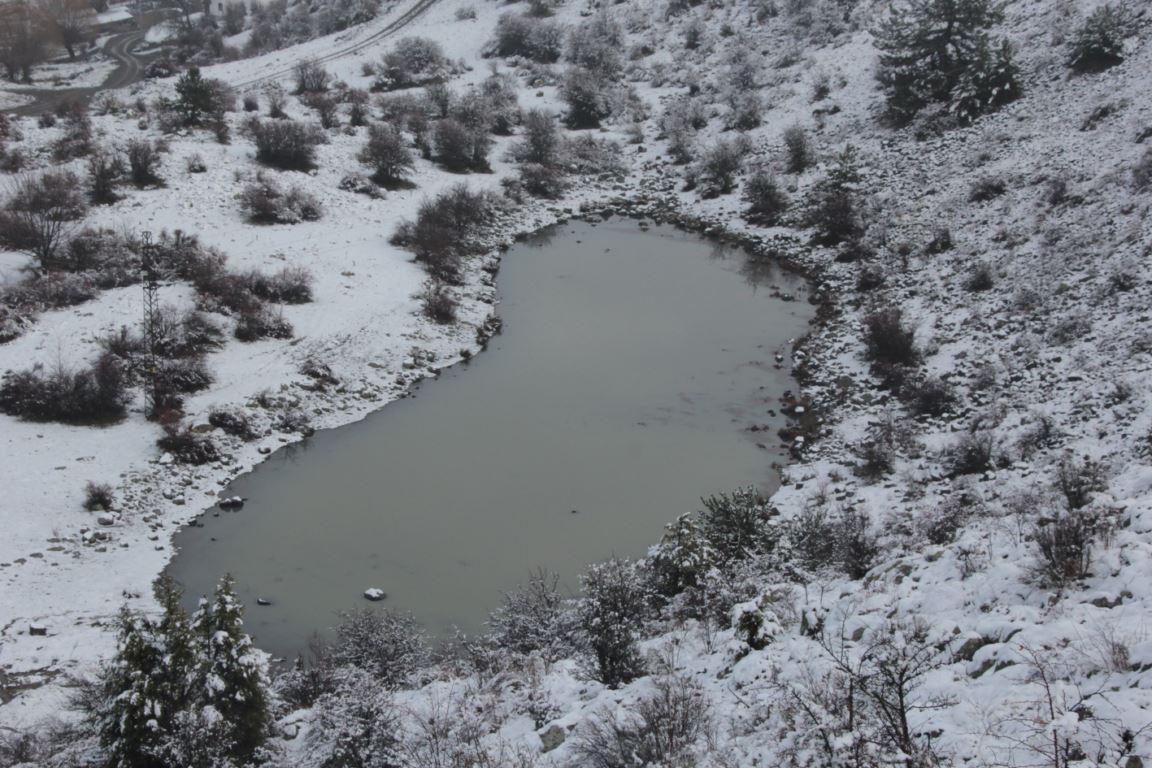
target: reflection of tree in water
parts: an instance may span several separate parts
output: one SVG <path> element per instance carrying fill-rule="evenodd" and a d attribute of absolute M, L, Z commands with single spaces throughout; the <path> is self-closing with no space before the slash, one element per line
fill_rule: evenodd
<path fill-rule="evenodd" d="M 755 288 L 768 284 L 777 279 L 779 271 L 778 253 L 774 252 L 756 254 L 748 252 L 741 265 L 740 272 L 746 283 Z"/>
<path fill-rule="evenodd" d="M 302 440 L 284 445 L 279 451 L 282 461 L 288 463 L 296 463 L 311 447 L 311 437 L 305 437 Z"/>
<path fill-rule="evenodd" d="M 568 229 L 568 225 L 562 224 L 557 224 L 542 229 L 530 234 L 525 238 L 524 243 L 530 247 L 541 248 L 549 246 L 558 235 L 567 233 Z"/>

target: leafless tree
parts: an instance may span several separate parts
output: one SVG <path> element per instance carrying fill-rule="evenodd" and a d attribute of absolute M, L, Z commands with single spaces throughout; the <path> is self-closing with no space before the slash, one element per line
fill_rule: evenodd
<path fill-rule="evenodd" d="M 71 60 L 75 58 L 77 46 L 90 41 L 95 15 L 87 0 L 37 0 L 37 6 L 42 16 L 46 28 L 52 32 L 56 40 L 65 47 Z"/>
<path fill-rule="evenodd" d="M 10 3 L 0 4 L 0 63 L 4 68 L 8 80 L 30 82 L 32 67 L 44 60 L 48 35 L 42 16 L 26 2 L 19 1 Z"/>
<path fill-rule="evenodd" d="M 27 253 L 37 260 L 34 269 L 39 272 L 51 271 L 55 266 L 58 253 L 86 211 L 83 187 L 77 175 L 69 171 L 49 171 L 39 175 L 27 174 L 17 178 L 0 214 L 0 242 L 13 249 Z"/>

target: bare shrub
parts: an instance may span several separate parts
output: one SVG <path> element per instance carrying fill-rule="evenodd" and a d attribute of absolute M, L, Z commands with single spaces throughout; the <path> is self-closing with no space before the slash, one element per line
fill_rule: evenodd
<path fill-rule="evenodd" d="M 969 202 L 986 202 L 1001 196 L 1007 192 L 1007 184 L 1003 179 L 994 177 L 985 177 L 974 182 L 970 188 L 968 198 Z"/>
<path fill-rule="evenodd" d="M 997 441 L 994 433 L 990 430 L 974 430 L 963 434 L 950 451 L 950 470 L 957 475 L 982 473 L 993 468 Z"/>
<path fill-rule="evenodd" d="M 126 150 L 131 180 L 137 187 L 156 186 L 163 186 L 163 180 L 157 175 L 162 158 L 156 144 L 146 140 L 133 140 L 128 142 Z"/>
<path fill-rule="evenodd" d="M 943 415 L 956 400 L 953 390 L 942 378 L 935 376 L 927 376 L 908 384 L 903 394 L 905 398 L 911 402 L 914 412 L 920 415 L 937 416 Z"/>
<path fill-rule="evenodd" d="M 489 167 L 487 158 L 491 141 L 484 130 L 470 127 L 453 118 L 448 118 L 437 122 L 434 139 L 437 160 L 448 170 L 458 172 L 471 170 L 478 171 L 488 171 Z"/>
<path fill-rule="evenodd" d="M 242 313 L 238 320 L 234 333 L 235 338 L 241 341 L 248 342 L 264 339 L 285 339 L 292 338 L 294 331 L 292 325 L 279 313 L 275 313 L 266 307 L 261 306 L 257 309 Z"/>
<path fill-rule="evenodd" d="M 318 93 L 309 93 L 303 98 L 306 105 L 316 111 L 322 129 L 331 129 L 339 126 L 339 108 L 340 104 L 336 97 L 328 93 Z"/>
<path fill-rule="evenodd" d="M 1035 525 L 1032 532 L 1040 557 L 1037 575 L 1041 581 L 1053 586 L 1062 586 L 1081 579 L 1088 575 L 1091 562 L 1091 545 L 1098 523 L 1097 517 L 1091 513 L 1080 509 L 1074 509 L 1042 520 Z"/>
<path fill-rule="evenodd" d="M 549 113 L 538 109 L 533 109 L 524 114 L 522 125 L 522 139 L 512 148 L 512 155 L 519 162 L 550 166 L 555 164 L 558 160 L 561 143 L 558 129 L 555 121 Z"/>
<path fill-rule="evenodd" d="M 747 144 L 739 140 L 730 141 L 720 140 L 705 152 L 698 163 L 697 174 L 702 183 L 702 196 L 713 197 L 731 192 L 735 185 L 736 178 L 743 170 L 744 158 L 748 150 Z"/>
<path fill-rule="evenodd" d="M 748 205 L 745 211 L 745 217 L 749 222 L 766 226 L 774 226 L 779 223 L 780 218 L 789 205 L 789 201 L 785 192 L 781 190 L 774 176 L 766 169 L 757 169 L 745 184 L 744 198 Z"/>
<path fill-rule="evenodd" d="M 106 152 L 95 152 L 88 159 L 89 182 L 88 184 L 89 198 L 94 205 L 104 205 L 114 203 L 120 199 L 120 195 L 116 191 L 116 187 L 123 177 L 125 173 L 124 163 L 118 155 Z"/>
<path fill-rule="evenodd" d="M 908 366 L 917 363 L 918 357 L 914 342 L 914 329 L 904 324 L 902 309 L 895 307 L 873 311 L 864 318 L 864 337 L 866 356 L 871 362 L 884 365 Z"/>
<path fill-rule="evenodd" d="M 324 142 L 324 136 L 315 125 L 308 125 L 288 120 L 260 121 L 255 119 L 251 125 L 252 134 L 256 145 L 256 159 L 262 163 L 289 170 L 308 170 L 315 167 L 315 147 Z"/>
<path fill-rule="evenodd" d="M 693 752 L 698 742 L 709 730 L 710 711 L 702 690 L 690 678 L 677 676 L 657 678 L 653 692 L 638 702 L 634 712 L 622 716 L 610 709 L 597 710 L 581 723 L 575 731 L 572 750 L 582 766 L 593 768 L 629 768 L 633 766 L 683 766 L 695 764 Z"/>
<path fill-rule="evenodd" d="M 965 289 L 971 292 L 981 292 L 989 290 L 994 286 L 994 278 L 992 266 L 986 262 L 981 262 L 973 266 L 973 267 L 965 279 L 964 284 Z"/>
<path fill-rule="evenodd" d="M 441 281 L 433 279 L 426 283 L 420 295 L 421 310 L 426 317 L 440 324 L 450 324 L 455 322 L 457 318 L 458 303 L 448 287 Z"/>
<path fill-rule="evenodd" d="M 97 483 L 89 481 L 85 487 L 85 495 L 84 508 L 89 511 L 108 511 L 114 506 L 114 495 L 111 485 Z"/>
<path fill-rule="evenodd" d="M 311 302 L 313 298 L 313 276 L 306 268 L 299 266 L 287 266 L 271 274 L 252 271 L 243 276 L 254 296 L 266 301 L 287 304 L 302 304 Z"/>
<path fill-rule="evenodd" d="M 328 90 L 332 78 L 323 65 L 314 60 L 303 60 L 296 65 L 293 71 L 295 83 L 295 93 L 299 95 L 306 94 L 322 93 Z"/>
<path fill-rule="evenodd" d="M 483 239 L 498 210 L 497 200 L 489 193 L 472 191 L 465 184 L 450 188 L 433 199 L 422 202 L 415 222 L 403 222 L 393 236 L 392 243 L 410 248 L 415 254 L 417 260 L 427 265 L 432 275 L 450 282 L 456 280 L 462 260 L 467 256 L 481 252 L 484 247 Z"/>
<path fill-rule="evenodd" d="M 0 214 L 0 242 L 10 249 L 27 253 L 37 260 L 37 270 L 52 271 L 58 253 L 79 220 L 84 216 L 86 207 L 79 178 L 70 171 L 48 171 L 38 175 L 26 175 L 17 178 Z"/>
<path fill-rule="evenodd" d="M 542 63 L 553 63 L 559 60 L 563 50 L 564 31 L 563 27 L 555 23 L 523 15 L 505 14 L 498 19 L 494 38 L 485 50 L 492 55 L 504 57 L 518 56 Z"/>
<path fill-rule="evenodd" d="M 247 415 L 243 410 L 236 408 L 214 408 L 209 412 L 208 419 L 209 424 L 221 430 L 227 434 L 237 437 L 245 441 L 251 441 L 259 436 Z"/>
<path fill-rule="evenodd" d="M 525 191 L 534 196 L 547 199 L 557 199 L 563 196 L 568 187 L 568 182 L 562 170 L 555 166 L 548 166 L 526 162 L 519 167 L 519 181 Z"/>
<path fill-rule="evenodd" d="M 49 421 L 73 424 L 107 424 L 123 419 L 128 399 L 124 372 L 119 361 L 110 355 L 104 353 L 91 367 L 73 370 L 60 365 L 48 372 L 39 367 L 7 374 L 0 384 L 0 411 L 9 415 L 33 421 Z"/>
<path fill-rule="evenodd" d="M 1057 470 L 1057 487 L 1064 498 L 1069 510 L 1078 510 L 1088 506 L 1094 494 L 1105 492 L 1107 485 L 1103 465 L 1089 458 L 1079 460 L 1066 454 L 1060 460 Z"/>
<path fill-rule="evenodd" d="M 358 157 L 360 162 L 373 168 L 373 179 L 376 183 L 386 187 L 398 187 L 414 169 L 414 161 L 399 130 L 389 123 L 370 125 L 368 140 Z"/>
<path fill-rule="evenodd" d="M 569 107 L 565 115 L 565 121 L 570 128 L 577 129 L 599 127 L 602 121 L 613 114 L 613 96 L 610 85 L 597 73 L 585 68 L 575 66 L 569 68 L 560 87 L 560 96 Z"/>

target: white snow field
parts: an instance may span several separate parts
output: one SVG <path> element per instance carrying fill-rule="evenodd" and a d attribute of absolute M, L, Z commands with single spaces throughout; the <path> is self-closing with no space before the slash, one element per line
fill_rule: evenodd
<path fill-rule="evenodd" d="M 638 96 L 651 108 L 640 145 L 628 143 L 622 121 L 606 124 L 631 169 L 624 182 L 582 183 L 559 204 L 522 207 L 507 232 L 534 230 L 571 209 L 628 196 L 661 197 L 716 228 L 762 237 L 807 269 L 830 304 L 803 347 L 806 362 L 800 390 L 823 420 L 818 435 L 770 502 L 783 519 L 848 511 L 866 515 L 881 552 L 863 579 L 822 571 L 795 582 L 766 584 L 743 609 L 764 621 L 763 647 L 752 647 L 739 630 L 665 618 L 642 643 L 651 673 L 615 690 L 587 678 L 576 659 L 533 659 L 491 671 L 444 663 L 390 699 L 410 731 L 432 722 L 485 757 L 463 765 L 593 765 L 579 746 L 589 723 L 614 715 L 628 722 L 663 684 L 693 691 L 705 726 L 686 749 L 698 766 L 832 765 L 903 765 L 903 756 L 870 754 L 866 730 L 836 708 L 847 669 L 864 670 L 877 658 L 933 657 L 916 675 L 909 727 L 953 766 L 1146 766 L 1152 757 L 1152 184 L 1141 189 L 1132 172 L 1152 145 L 1152 16 L 1135 2 L 1124 62 L 1099 74 L 1070 75 L 1065 42 L 1098 2 L 1018 0 L 997 29 L 1015 45 L 1024 96 L 971 125 L 924 137 L 883 125 L 871 30 L 885 2 L 861 2 L 843 22 L 825 1 L 801 5 L 836 23 L 802 26 L 786 10 L 764 21 L 744 2 L 695 6 L 671 16 L 664 1 L 638 0 L 605 7 L 627 30 L 628 71 Z M 490 313 L 494 292 L 478 265 L 465 276 L 459 326 L 437 326 L 421 316 L 416 298 L 426 274 L 387 238 L 424 198 L 460 181 L 497 190 L 513 169 L 504 137 L 492 151 L 493 173 L 460 177 L 418 160 L 413 190 L 393 191 L 380 201 L 338 190 L 364 138 L 332 130 L 313 174 L 266 171 L 317 196 L 326 209 L 320 222 L 256 227 L 243 221 L 234 196 L 258 168 L 237 112 L 229 146 L 203 131 L 168 137 L 164 189 L 135 191 L 113 206 L 91 209 L 87 222 L 131 229 L 184 230 L 223 250 L 237 269 L 305 265 L 316 278 L 314 303 L 284 308 L 297 338 L 229 345 L 209 357 L 216 384 L 188 401 L 188 420 L 201 424 L 211 405 L 242 405 L 269 387 L 296 396 L 321 428 L 347 424 L 399 395 L 427 368 L 405 369 L 417 349 L 433 353 L 433 369 L 475 350 L 475 330 Z M 154 609 L 148 588 L 171 554 L 169 535 L 213 499 L 223 484 L 293 437 L 276 433 L 250 444 L 227 443 L 228 460 L 197 469 L 159 463 L 158 429 L 136 406 L 124 423 L 96 430 L 0 418 L 0 680 L 14 695 L 0 706 L 0 726 L 19 730 L 61 715 L 69 675 L 86 673 L 113 650 L 109 623 L 121 606 Z M 730 49 L 744 34 L 763 60 L 757 87 L 767 109 L 745 168 L 779 163 L 787 127 L 807 128 L 821 160 L 814 169 L 778 177 L 797 205 L 849 142 L 859 149 L 882 289 L 860 290 L 861 264 L 836 260 L 836 250 L 812 245 L 798 220 L 768 230 L 745 223 L 738 193 L 702 201 L 667 157 L 656 119 L 691 84 L 724 81 Z M 527 5 L 438 0 L 391 36 L 375 37 L 418 3 L 402 2 L 368 25 L 257 58 L 209 67 L 204 74 L 242 85 L 289 77 L 296 61 L 318 57 L 335 77 L 365 87 L 361 66 L 403 35 L 430 36 L 471 69 L 450 83 L 459 91 L 489 75 L 481 54 L 499 15 Z M 1070 457 L 1099 463 L 1104 481 L 1086 503 L 1102 522 L 1085 576 L 1057 589 L 1038 582 L 1035 522 L 1061 509 L 1057 468 Z M 69 309 L 45 313 L 18 339 L 0 346 L 0 371 L 95 358 L 95 338 L 140 316 L 140 288 L 130 286 Z M 864 357 L 862 320 L 877 306 L 901 306 L 929 373 L 946 380 L 957 401 L 943 416 L 916 416 L 879 386 Z M 855 473 L 870 427 L 892 417 L 905 429 L 892 473 L 872 483 Z M 285 715 L 275 726 L 284 765 L 322 765 L 314 710 Z M 999 461 L 994 471 L 952 473 L 953 451 L 970 433 L 986 441 Z M 113 483 L 121 508 L 112 525 L 102 526 L 81 505 L 86 481 Z M 310 357 L 329 363 L 345 386 L 324 396 L 303 390 L 298 365 Z M 521 108 L 563 109 L 553 85 L 545 77 L 519 90 Z M 112 115 L 93 119 L 108 142 L 154 132 Z M 727 109 L 718 98 L 698 146 L 736 135 L 722 126 Z M 46 146 L 59 134 L 24 121 L 26 151 Z M 946 513 L 963 520 L 954 538 L 932 536 L 929 523 Z M 704 23 L 703 45 L 687 51 L 682 42 L 693 19 Z M 978 292 L 965 287 L 977 265 L 987 265 L 992 285 Z M 555 17 L 577 25 L 589 9 L 572 0 Z M 1003 193 L 977 201 L 973 186 L 1002 180 Z M 946 227 L 953 245 L 934 255 L 924 246 Z M 164 302 L 189 303 L 187 286 L 164 287 Z M 172 92 L 169 80 L 140 87 L 145 98 Z M 207 172 L 186 174 L 185 159 L 198 152 Z M 829 94 L 814 103 L 813 86 L 827 81 Z M 289 113 L 302 118 L 310 111 L 292 100 Z M 456 20 L 465 5 L 477 18 Z M 18 261 L 4 254 L 4 275 Z"/>

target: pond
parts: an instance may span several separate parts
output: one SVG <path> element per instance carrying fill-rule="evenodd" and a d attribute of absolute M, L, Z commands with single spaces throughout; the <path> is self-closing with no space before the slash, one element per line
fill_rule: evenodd
<path fill-rule="evenodd" d="M 296 656 L 316 632 L 327 633 L 342 612 L 366 605 L 363 590 L 377 587 L 388 595 L 379 605 L 413 614 L 433 636 L 447 636 L 454 626 L 475 634 L 502 596 L 540 566 L 556 572 L 570 589 L 586 563 L 615 556 L 638 557 L 659 540 L 665 524 L 699 507 L 699 497 L 751 485 L 770 493 L 779 481 L 771 465 L 788 460 L 776 430 L 786 424 L 778 399 L 790 387 L 789 342 L 803 334 L 812 315 L 803 279 L 734 250 L 666 226 L 640 227 L 635 220 L 581 221 L 559 225 L 507 251 L 498 281 L 504 330 L 472 361 L 447 370 L 361 422 L 320 433 L 276 454 L 222 492 L 249 499 L 241 511 L 210 514 L 178 534 L 170 573 L 185 586 L 190 604 L 229 571 L 247 608 L 246 626 L 259 646 L 279 656 Z"/>

